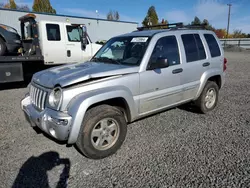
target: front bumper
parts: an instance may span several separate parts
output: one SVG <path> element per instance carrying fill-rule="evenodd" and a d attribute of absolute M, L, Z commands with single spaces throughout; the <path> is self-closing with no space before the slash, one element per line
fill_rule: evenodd
<path fill-rule="evenodd" d="M 65 113 L 56 111 L 51 109 L 47 109 L 47 108 L 43 111 L 39 111 L 35 108 L 31 102 L 30 97 L 31 96 L 26 96 L 21 102 L 21 106 L 27 121 L 29 122 L 32 127 L 38 127 L 43 131 L 49 135 L 57 140 L 61 141 L 65 141 L 68 140 L 69 134 L 71 129 L 72 121 L 72 117 Z"/>

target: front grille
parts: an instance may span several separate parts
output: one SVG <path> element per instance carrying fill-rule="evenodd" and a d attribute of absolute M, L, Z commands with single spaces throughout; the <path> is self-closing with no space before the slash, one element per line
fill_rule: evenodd
<path fill-rule="evenodd" d="M 30 93 L 31 101 L 34 106 L 40 110 L 44 110 L 45 106 L 45 105 L 47 94 L 48 93 L 40 88 L 36 87 L 33 85 L 31 85 L 30 88 Z"/>

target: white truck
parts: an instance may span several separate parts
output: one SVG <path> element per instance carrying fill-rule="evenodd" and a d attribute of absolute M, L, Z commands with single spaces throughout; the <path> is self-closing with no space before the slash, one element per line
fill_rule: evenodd
<path fill-rule="evenodd" d="M 43 21 L 37 22 L 35 14 L 28 14 L 19 18 L 21 29 L 21 39 L 22 47 L 18 50 L 17 55 L 13 56 L 0 56 L 0 83 L 10 82 L 17 81 L 23 81 L 25 76 L 30 72 L 29 69 L 34 66 L 38 69 L 39 65 L 56 65 L 74 63 L 87 61 L 99 50 L 102 45 L 97 44 L 93 43 L 87 33 L 87 30 L 84 24 L 75 24 L 67 22 Z"/>

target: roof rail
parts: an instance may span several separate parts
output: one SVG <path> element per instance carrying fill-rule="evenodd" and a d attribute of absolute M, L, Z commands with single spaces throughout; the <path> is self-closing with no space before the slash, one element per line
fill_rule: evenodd
<path fill-rule="evenodd" d="M 161 24 L 150 26 L 139 27 L 138 26 L 137 31 L 141 31 L 146 30 L 157 28 L 158 29 L 176 29 L 180 28 L 195 29 L 201 28 L 199 29 L 206 29 L 206 26 L 209 25 L 205 23 L 201 24 L 184 25 L 183 22 L 176 22 L 178 23 L 165 24 Z"/>
<path fill-rule="evenodd" d="M 168 29 L 172 27 L 173 25 L 176 29 L 176 27 L 183 27 L 183 23 L 181 22 L 176 22 L 178 23 L 165 24 L 161 24 L 149 26 L 139 27 L 137 29 L 138 31 L 142 31 L 148 29 L 158 28 L 163 29 Z"/>
<path fill-rule="evenodd" d="M 204 23 L 200 24 L 194 24 L 190 25 L 189 23 L 189 25 L 185 25 L 184 28 L 191 28 L 189 29 L 193 28 L 197 28 L 206 29 L 206 25 L 207 26 L 209 25 L 207 23 Z"/>

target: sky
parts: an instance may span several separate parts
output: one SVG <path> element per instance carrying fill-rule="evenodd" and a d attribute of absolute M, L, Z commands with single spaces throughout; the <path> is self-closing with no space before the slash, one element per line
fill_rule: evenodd
<path fill-rule="evenodd" d="M 228 3 L 232 4 L 231 12 L 230 31 L 231 32 L 236 29 L 239 29 L 246 33 L 250 33 L 250 0 L 118 0 L 54 0 L 50 0 L 52 5 L 56 10 L 58 14 L 70 15 L 77 16 L 106 18 L 106 14 L 111 10 L 115 10 L 119 12 L 120 16 L 120 20 L 138 22 L 140 26 L 142 21 L 146 15 L 148 8 L 153 5 L 156 9 L 160 21 L 163 18 L 168 20 L 169 23 L 178 22 L 190 23 L 194 18 L 194 16 L 198 16 L 201 20 L 206 19 L 216 28 L 227 28 L 228 10 Z M 16 0 L 16 4 L 27 4 L 32 7 L 33 0 Z M 3 2 L 7 0 L 0 0 Z"/>

